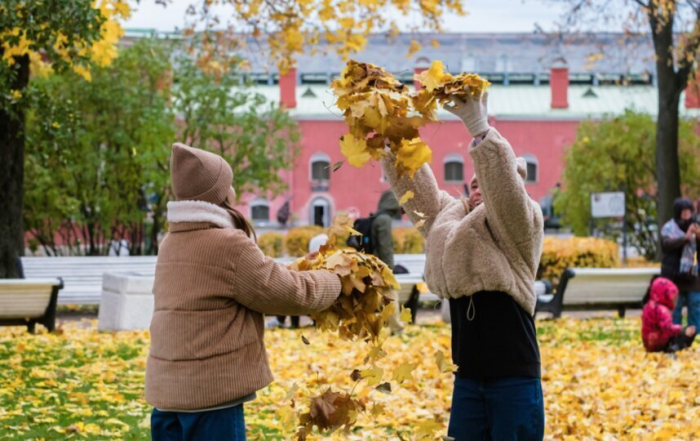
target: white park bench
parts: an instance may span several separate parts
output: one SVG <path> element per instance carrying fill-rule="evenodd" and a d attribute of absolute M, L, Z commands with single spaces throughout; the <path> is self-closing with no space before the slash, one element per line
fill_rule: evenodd
<path fill-rule="evenodd" d="M 0 326 L 27 326 L 28 332 L 34 333 L 36 324 L 42 324 L 51 332 L 55 331 L 56 311 L 58 292 L 64 286 L 60 278 L 41 278 L 37 279 L 0 279 Z"/>
<path fill-rule="evenodd" d="M 80 257 L 22 257 L 22 263 L 26 277 L 31 278 L 62 277 L 65 287 L 61 292 L 58 300 L 58 304 L 99 304 L 101 296 L 103 275 L 107 273 L 135 273 L 141 276 L 155 275 L 156 256 L 127 256 L 119 257 L 97 256 L 82 256 Z M 409 274 L 397 275 L 397 279 L 402 286 L 400 297 L 404 302 L 408 300 L 414 286 L 422 281 L 425 255 L 395 255 L 395 261 L 408 269 Z M 291 262 L 293 258 L 280 258 L 276 261 L 284 264 Z M 430 294 L 425 294 L 425 300 L 438 300 L 437 296 Z"/>
<path fill-rule="evenodd" d="M 79 257 L 22 257 L 22 263 L 26 279 L 62 277 L 64 284 L 64 289 L 59 293 L 58 304 L 100 304 L 103 274 L 108 273 L 135 273 L 146 276 L 155 276 L 155 270 L 156 256 L 137 256 L 119 257 L 97 256 L 84 256 Z"/>
<path fill-rule="evenodd" d="M 645 294 L 653 277 L 659 275 L 660 268 L 641 268 L 619 269 L 595 268 L 570 268 L 563 271 L 556 294 L 539 294 L 535 312 L 551 312 L 554 318 L 559 318 L 564 310 L 603 310 L 608 309 L 617 310 L 620 317 L 624 317 L 626 309 L 638 309 L 642 307 L 642 301 Z"/>

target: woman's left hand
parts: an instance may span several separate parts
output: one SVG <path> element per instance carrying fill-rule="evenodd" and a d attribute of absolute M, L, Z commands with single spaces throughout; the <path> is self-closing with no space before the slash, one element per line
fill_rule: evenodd
<path fill-rule="evenodd" d="M 445 104 L 443 107 L 448 111 L 461 119 L 474 139 L 488 131 L 489 127 L 488 122 L 488 113 L 487 109 L 488 99 L 488 93 L 484 92 L 479 99 L 472 97 L 469 91 L 464 99 L 455 96 L 452 100 L 453 105 Z"/>

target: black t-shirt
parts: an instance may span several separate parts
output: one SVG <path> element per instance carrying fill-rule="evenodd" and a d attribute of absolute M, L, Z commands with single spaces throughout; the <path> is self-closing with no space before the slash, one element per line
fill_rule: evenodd
<path fill-rule="evenodd" d="M 489 292 L 483 291 L 470 296 L 450 300 L 450 309 L 452 325 L 452 353 L 453 361 L 459 368 L 456 376 L 478 380 L 508 377 L 524 377 L 537 378 L 541 377 L 540 364 L 540 356 L 534 320 L 510 295 L 502 292 Z M 470 302 L 473 298 L 473 304 L 470 311 Z"/>

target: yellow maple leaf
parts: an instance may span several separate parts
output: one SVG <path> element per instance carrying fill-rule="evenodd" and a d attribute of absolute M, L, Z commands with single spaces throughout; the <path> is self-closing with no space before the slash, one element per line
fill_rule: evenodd
<path fill-rule="evenodd" d="M 443 425 L 438 423 L 435 421 L 430 420 L 428 421 L 424 421 L 418 424 L 415 428 L 415 432 L 416 440 L 433 440 L 436 432 L 444 429 Z"/>
<path fill-rule="evenodd" d="M 412 372 L 418 365 L 406 362 L 403 362 L 395 369 L 392 376 L 392 380 L 400 384 L 405 381 L 414 380 Z"/>
<path fill-rule="evenodd" d="M 444 73 L 444 64 L 440 61 L 434 61 L 429 69 L 418 74 L 416 78 L 430 93 L 439 87 L 443 86 L 446 80 L 452 76 Z"/>
<path fill-rule="evenodd" d="M 416 52 L 420 51 L 421 47 L 422 47 L 420 43 L 419 42 L 415 40 L 411 40 L 406 58 L 412 58 L 415 54 Z"/>
<path fill-rule="evenodd" d="M 441 373 L 456 372 L 458 368 L 451 361 L 447 359 L 443 351 L 438 350 L 435 355 L 436 363 Z"/>
<path fill-rule="evenodd" d="M 414 198 L 415 195 L 414 192 L 409 190 L 400 198 L 399 203 L 400 205 L 404 205 L 405 204 L 409 201 Z"/>
<path fill-rule="evenodd" d="M 404 139 L 396 152 L 396 166 L 403 166 L 407 171 L 412 179 L 416 172 L 422 165 L 432 162 L 432 152 L 429 146 L 419 138 L 415 138 L 410 140 Z"/>
<path fill-rule="evenodd" d="M 371 156 L 367 149 L 367 142 L 363 139 L 358 139 L 349 134 L 347 134 L 342 137 L 340 142 L 341 148 L 341 152 L 347 159 L 350 164 L 359 168 L 366 164 L 370 160 Z"/>
<path fill-rule="evenodd" d="M 360 371 L 361 378 L 366 379 L 369 387 L 375 386 L 381 382 L 383 375 L 383 369 L 376 366 L 377 365 L 373 365 L 370 368 Z"/>

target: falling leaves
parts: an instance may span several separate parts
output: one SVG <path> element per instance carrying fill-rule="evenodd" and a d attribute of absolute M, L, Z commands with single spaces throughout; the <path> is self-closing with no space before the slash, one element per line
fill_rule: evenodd
<path fill-rule="evenodd" d="M 418 366 L 409 362 L 404 362 L 395 369 L 392 376 L 392 380 L 400 384 L 405 381 L 409 381 L 413 380 L 412 371 Z"/>
<path fill-rule="evenodd" d="M 444 373 L 449 372 L 457 372 L 457 366 L 453 364 L 451 360 L 446 357 L 443 351 L 436 351 L 435 357 L 436 363 L 440 372 Z"/>

